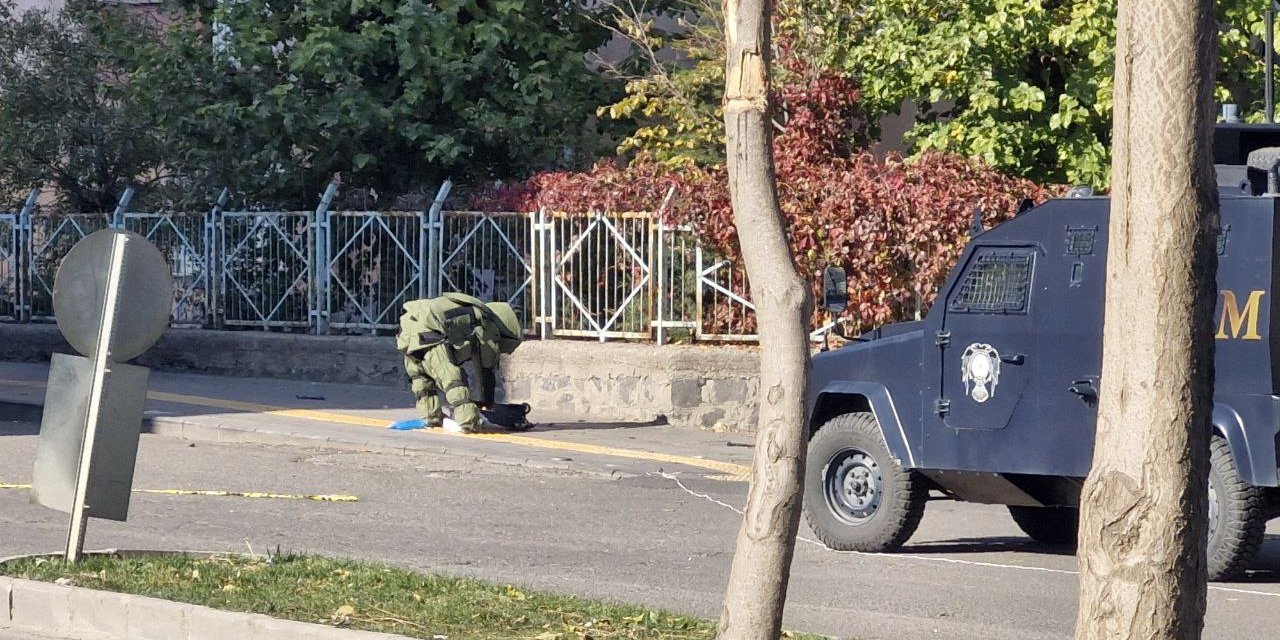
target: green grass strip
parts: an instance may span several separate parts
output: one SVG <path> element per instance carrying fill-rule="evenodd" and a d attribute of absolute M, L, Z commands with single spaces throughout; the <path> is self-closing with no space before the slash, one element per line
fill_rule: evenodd
<path fill-rule="evenodd" d="M 124 557 L 90 556 L 73 566 L 57 559 L 21 559 L 0 566 L 0 575 L 51 582 L 61 579 L 77 586 L 154 597 L 232 611 L 253 612 L 286 619 L 427 638 L 447 636 L 450 640 L 528 638 L 539 640 L 672 639 L 714 638 L 716 625 L 712 621 L 633 606 L 537 592 L 482 581 L 423 574 L 372 563 L 298 555 L 277 555 L 262 559 L 232 555 L 197 558 L 175 555 Z"/>

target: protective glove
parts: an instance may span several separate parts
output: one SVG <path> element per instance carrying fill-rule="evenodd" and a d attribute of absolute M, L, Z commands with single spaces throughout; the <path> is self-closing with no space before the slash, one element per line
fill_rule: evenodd
<path fill-rule="evenodd" d="M 395 422 L 389 425 L 389 428 L 395 430 L 412 430 L 423 429 L 426 425 L 426 421 L 420 417 Z"/>

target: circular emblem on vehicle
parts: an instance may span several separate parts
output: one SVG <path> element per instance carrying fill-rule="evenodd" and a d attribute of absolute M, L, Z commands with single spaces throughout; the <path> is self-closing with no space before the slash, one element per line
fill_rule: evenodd
<path fill-rule="evenodd" d="M 988 344 L 975 343 L 966 348 L 962 356 L 962 372 L 966 395 L 970 396 L 975 402 L 982 403 L 993 397 L 998 382 L 1000 371 L 1000 356 L 996 349 Z"/>

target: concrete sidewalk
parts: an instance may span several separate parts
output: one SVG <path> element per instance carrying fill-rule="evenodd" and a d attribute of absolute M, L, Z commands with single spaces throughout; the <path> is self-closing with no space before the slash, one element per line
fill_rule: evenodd
<path fill-rule="evenodd" d="M 534 413 L 529 418 L 538 426 L 526 433 L 452 435 L 437 431 L 394 431 L 386 428 L 389 423 L 414 416 L 412 397 L 407 388 L 186 374 L 151 372 L 145 430 L 155 434 L 204 441 L 290 445 L 400 453 L 429 452 L 459 455 L 492 461 L 611 475 L 639 475 L 661 471 L 692 473 L 723 480 L 746 481 L 752 453 L 750 437 L 654 423 L 603 422 L 562 414 Z M 48 365 L 0 361 L 0 419 L 35 419 L 44 400 Z"/>

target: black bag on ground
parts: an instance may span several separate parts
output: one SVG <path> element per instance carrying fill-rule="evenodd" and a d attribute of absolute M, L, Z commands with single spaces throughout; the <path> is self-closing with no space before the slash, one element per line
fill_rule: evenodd
<path fill-rule="evenodd" d="M 481 413 L 488 422 L 514 431 L 526 431 L 534 427 L 527 419 L 527 415 L 532 408 L 526 403 L 519 404 L 497 404 L 486 409 L 482 409 Z"/>

